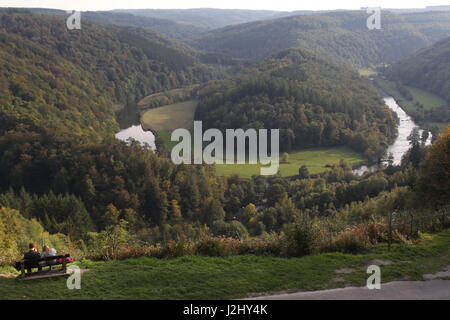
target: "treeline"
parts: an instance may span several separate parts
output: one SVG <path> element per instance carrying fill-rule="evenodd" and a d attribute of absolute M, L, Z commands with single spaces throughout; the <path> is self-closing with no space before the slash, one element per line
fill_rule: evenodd
<path fill-rule="evenodd" d="M 282 151 L 309 147 L 346 145 L 363 153 L 369 160 L 374 161 L 383 156 L 387 146 L 395 134 L 396 118 L 380 99 L 368 80 L 364 79 L 345 67 L 331 63 L 310 53 L 297 49 L 290 49 L 277 54 L 250 68 L 232 79 L 208 84 L 199 91 L 200 99 L 195 118 L 202 121 L 205 128 L 218 128 L 222 130 L 230 128 L 280 129 L 280 147 Z"/>

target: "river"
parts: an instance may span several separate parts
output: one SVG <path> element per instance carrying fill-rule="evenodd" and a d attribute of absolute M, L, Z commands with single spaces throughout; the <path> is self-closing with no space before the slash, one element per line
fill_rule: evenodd
<path fill-rule="evenodd" d="M 117 139 L 124 141 L 126 141 L 130 138 L 132 138 L 137 141 L 141 143 L 141 145 L 143 145 L 148 144 L 151 148 L 151 149 L 155 151 L 156 149 L 155 141 L 155 137 L 154 134 L 150 131 L 145 131 L 140 124 L 136 124 L 138 125 L 133 125 L 126 129 L 120 131 L 115 135 Z"/>
<path fill-rule="evenodd" d="M 404 111 L 396 102 L 393 97 L 384 97 L 385 104 L 392 110 L 397 114 L 400 121 L 398 128 L 398 135 L 394 142 L 388 147 L 387 152 L 388 156 L 391 152 L 393 155 L 393 165 L 400 165 L 403 155 L 410 149 L 410 143 L 408 137 L 411 133 L 413 129 L 417 126 L 411 118 Z M 379 165 L 375 165 L 368 167 L 364 165 L 352 171 L 356 174 L 361 175 L 365 172 L 375 170 L 381 167 Z M 426 145 L 431 144 L 431 134 L 430 132 L 427 140 Z M 384 162 L 380 165 L 385 167 L 388 163 Z M 419 133 L 422 134 L 423 130 L 419 130 Z"/>

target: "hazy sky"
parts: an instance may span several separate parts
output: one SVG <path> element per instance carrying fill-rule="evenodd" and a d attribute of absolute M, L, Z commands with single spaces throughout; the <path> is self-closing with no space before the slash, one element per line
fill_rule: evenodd
<path fill-rule="evenodd" d="M 200 0 L 161 0 L 157 1 L 151 0 L 0 0 L 0 7 L 31 7 L 54 8 L 69 10 L 108 10 L 120 8 L 212 8 L 239 9 L 260 9 L 285 11 L 300 10 L 348 9 L 358 9 L 361 7 L 373 6 L 385 8 L 421 8 L 432 5 L 440 5 L 449 4 L 449 0 L 434 0 L 430 1 L 416 0 L 383 0 L 379 1 L 367 0 L 342 0 L 338 1 L 324 0 L 305 1 L 299 0 L 224 0 L 220 1 Z"/>

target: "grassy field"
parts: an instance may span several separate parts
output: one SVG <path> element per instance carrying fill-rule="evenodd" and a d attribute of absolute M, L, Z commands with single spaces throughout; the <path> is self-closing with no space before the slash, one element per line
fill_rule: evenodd
<path fill-rule="evenodd" d="M 298 170 L 302 165 L 306 165 L 310 173 L 319 173 L 327 170 L 326 166 L 338 163 L 342 158 L 353 165 L 363 162 L 364 160 L 360 154 L 345 147 L 336 147 L 334 148 L 325 148 L 297 151 L 289 153 L 289 159 L 288 163 L 280 163 L 280 172 L 282 176 L 291 176 L 298 175 Z M 225 164 L 215 165 L 217 174 L 227 176 L 237 174 L 245 178 L 249 178 L 253 175 L 259 175 L 261 165 L 257 164 L 253 165 L 247 164 L 233 164 L 229 165 Z"/>
<path fill-rule="evenodd" d="M 405 87 L 409 90 L 413 97 L 413 101 L 421 103 L 424 107 L 425 111 L 426 110 L 443 106 L 447 105 L 446 104 L 445 100 L 438 96 L 434 94 L 417 88 L 409 87 Z"/>
<path fill-rule="evenodd" d="M 369 77 L 372 76 L 377 75 L 377 72 L 369 69 L 367 69 L 361 68 L 363 69 L 359 69 L 358 71 L 361 76 Z"/>
<path fill-rule="evenodd" d="M 231 299 L 278 292 L 293 292 L 303 290 L 315 290 L 340 287 L 348 285 L 364 286 L 368 276 L 366 272 L 367 264 L 377 264 L 374 259 L 388 260 L 390 264 L 381 265 L 381 282 L 397 280 L 424 280 L 423 275 L 444 270 L 450 263 L 450 229 L 432 236 L 417 245 L 395 244 L 389 253 L 385 244 L 377 246 L 367 253 L 355 255 L 336 253 L 329 253 L 298 258 L 281 258 L 246 255 L 229 257 L 216 257 L 188 256 L 172 259 L 139 258 L 119 261 L 101 262 L 84 261 L 77 264 L 81 267 L 89 270 L 82 275 L 80 290 L 68 290 L 64 279 L 59 278 L 22 281 L 0 274 L 0 299 L 180 299 Z M 336 273 L 340 268 L 350 268 L 350 273 Z"/>
<path fill-rule="evenodd" d="M 141 122 L 144 129 L 148 130 L 152 130 L 157 132 L 163 130 L 169 130 L 171 131 L 180 128 L 184 128 L 191 129 L 193 124 L 195 110 L 197 106 L 197 100 L 190 100 L 183 102 L 177 103 L 157 108 L 151 109 L 143 113 L 141 117 Z"/>

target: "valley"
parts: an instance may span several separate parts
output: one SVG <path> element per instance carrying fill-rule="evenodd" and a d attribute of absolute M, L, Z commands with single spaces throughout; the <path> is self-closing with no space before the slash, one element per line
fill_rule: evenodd
<path fill-rule="evenodd" d="M 381 266 L 383 284 L 393 281 L 422 281 L 448 268 L 450 213 L 450 57 L 450 11 L 444 8 L 381 9 L 382 29 L 368 29 L 366 10 L 289 11 L 224 9 L 124 9 L 83 11 L 81 29 L 68 29 L 65 10 L 40 8 L 0 8 L 0 299 L 171 299 L 229 299 L 255 297 L 282 292 L 308 291 L 366 285 L 368 264 Z M 42 251 L 45 245 L 60 254 L 68 254 L 83 271 L 81 290 L 68 290 L 62 278 L 19 281 L 14 266 L 30 248 Z M 186 157 L 172 157 L 178 143 L 170 139 L 176 129 L 180 137 L 195 137 L 185 143 Z M 208 164 L 206 158 L 242 159 L 242 164 Z M 263 155 L 277 170 L 265 171 L 262 164 L 247 163 Z"/>

